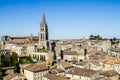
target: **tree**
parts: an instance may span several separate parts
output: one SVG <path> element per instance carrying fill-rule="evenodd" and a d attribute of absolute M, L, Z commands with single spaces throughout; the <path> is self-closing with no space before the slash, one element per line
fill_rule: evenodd
<path fill-rule="evenodd" d="M 2 65 L 0 63 L 0 80 L 1 80 L 2 74 Z"/>
<path fill-rule="evenodd" d="M 19 63 L 16 63 L 15 70 L 15 72 L 20 73 L 20 68 Z"/>
<path fill-rule="evenodd" d="M 84 56 L 88 55 L 87 54 L 87 49 L 84 49 Z"/>
<path fill-rule="evenodd" d="M 90 35 L 89 38 L 91 40 L 93 40 L 94 36 L 95 35 Z"/>
<path fill-rule="evenodd" d="M 115 37 L 112 39 L 110 39 L 112 45 L 113 44 L 118 44 L 120 42 L 116 40 L 118 39 Z"/>
<path fill-rule="evenodd" d="M 46 63 L 46 64 L 49 68 L 52 64 L 52 61 L 50 60 L 49 59 Z"/>
<path fill-rule="evenodd" d="M 4 67 L 9 67 L 10 65 L 10 53 L 5 53 L 7 54 L 1 54 L 0 56 L 1 62 L 1 66 Z"/>
<path fill-rule="evenodd" d="M 97 35 L 90 35 L 89 38 L 91 40 L 102 40 L 102 37 L 99 35 L 95 36 Z"/>
<path fill-rule="evenodd" d="M 102 37 L 98 37 L 98 40 L 102 40 Z"/>
<path fill-rule="evenodd" d="M 11 59 L 12 65 L 15 66 L 16 66 L 16 65 L 18 62 L 18 55 L 14 52 L 12 52 Z"/>
<path fill-rule="evenodd" d="M 6 56 L 2 54 L 1 57 L 1 66 L 4 67 L 9 67 L 9 61 L 4 57 Z"/>
<path fill-rule="evenodd" d="M 114 36 L 113 41 L 116 41 L 118 39 L 115 37 Z"/>
<path fill-rule="evenodd" d="M 46 52 L 46 50 L 44 46 L 42 48 L 43 53 L 44 52 Z"/>

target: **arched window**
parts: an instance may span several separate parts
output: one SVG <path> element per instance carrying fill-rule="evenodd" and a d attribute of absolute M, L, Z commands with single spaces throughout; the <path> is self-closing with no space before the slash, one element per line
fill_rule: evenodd
<path fill-rule="evenodd" d="M 42 32 L 41 34 L 41 41 L 42 39 Z"/>
<path fill-rule="evenodd" d="M 45 37 L 44 36 L 45 36 L 43 32 L 43 39 L 43 41 Z"/>

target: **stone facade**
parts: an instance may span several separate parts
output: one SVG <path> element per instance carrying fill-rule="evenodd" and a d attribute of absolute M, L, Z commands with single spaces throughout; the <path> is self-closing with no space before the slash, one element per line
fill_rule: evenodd
<path fill-rule="evenodd" d="M 39 40 L 39 46 L 42 50 L 44 47 L 47 51 L 49 45 L 48 38 L 48 30 L 47 23 L 46 22 L 44 13 L 43 12 L 42 21 L 40 25 L 40 29 Z"/>
<path fill-rule="evenodd" d="M 47 66 L 46 67 L 46 63 L 41 63 L 43 64 L 33 64 L 28 66 L 24 68 L 24 74 L 27 79 L 28 80 L 42 80 L 42 78 L 47 72 L 48 74 L 48 70 L 49 70 Z"/>
<path fill-rule="evenodd" d="M 10 43 L 19 44 L 23 44 L 32 43 L 34 43 L 32 42 L 37 43 L 39 39 L 38 36 L 3 36 L 2 35 L 1 40 L 4 44 L 9 44 L 7 43 L 12 44 Z"/>

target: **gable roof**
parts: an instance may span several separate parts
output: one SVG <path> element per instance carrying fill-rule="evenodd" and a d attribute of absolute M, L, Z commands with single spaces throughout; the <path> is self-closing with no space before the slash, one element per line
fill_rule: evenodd
<path fill-rule="evenodd" d="M 87 61 L 81 61 L 75 65 L 79 65 L 83 66 L 87 64 L 89 62 Z"/>
<path fill-rule="evenodd" d="M 107 71 L 103 73 L 100 74 L 106 77 L 110 77 L 115 76 L 120 74 L 113 70 L 109 71 Z"/>
<path fill-rule="evenodd" d="M 14 78 L 19 75 L 21 76 L 19 77 L 23 77 L 25 76 L 17 73 L 13 73 L 8 75 L 4 77 L 3 76 L 3 80 L 10 80 Z"/>
<path fill-rule="evenodd" d="M 51 80 L 61 80 L 70 79 L 70 78 L 58 75 L 48 73 L 43 76 L 43 77 L 47 78 Z"/>
<path fill-rule="evenodd" d="M 63 52 L 63 55 L 77 55 L 79 54 L 75 51 L 67 51 Z"/>
<path fill-rule="evenodd" d="M 69 73 L 66 74 L 72 74 L 80 76 L 90 77 L 97 73 L 96 71 L 90 69 L 80 68 L 75 67 L 75 68 L 67 72 Z"/>
<path fill-rule="evenodd" d="M 42 63 L 40 64 L 32 64 L 24 68 L 24 69 L 28 70 L 32 72 L 36 72 L 45 71 L 49 69 L 46 65 L 46 63 Z"/>
<path fill-rule="evenodd" d="M 60 62 L 63 68 L 69 68 L 73 67 L 71 63 L 63 61 Z"/>

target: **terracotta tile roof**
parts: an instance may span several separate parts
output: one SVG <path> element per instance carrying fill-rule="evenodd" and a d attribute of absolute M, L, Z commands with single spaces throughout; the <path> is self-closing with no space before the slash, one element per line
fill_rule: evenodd
<path fill-rule="evenodd" d="M 69 73 L 66 74 L 72 74 L 80 76 L 90 77 L 98 72 L 95 71 L 90 69 L 80 68 L 75 67 L 75 68 L 67 72 Z"/>
<path fill-rule="evenodd" d="M 17 74 L 19 73 L 13 73 L 8 75 L 4 77 L 3 76 L 3 80 L 9 80 L 14 78 L 19 75 Z M 22 77 L 26 77 L 23 75 L 19 74 L 21 78 Z"/>
<path fill-rule="evenodd" d="M 93 80 L 101 80 L 105 77 L 98 77 Z"/>
<path fill-rule="evenodd" d="M 98 52 L 100 53 L 91 54 L 90 57 L 93 61 L 94 60 L 104 59 L 109 55 L 106 53 L 102 53 Z"/>
<path fill-rule="evenodd" d="M 111 60 L 107 60 L 103 63 L 106 64 L 113 64 L 111 65 L 116 64 L 120 64 L 120 60 L 117 59 L 113 60 L 115 59 Z"/>
<path fill-rule="evenodd" d="M 55 69 L 51 71 L 56 71 L 54 72 L 59 73 L 66 72 L 62 69 Z"/>
<path fill-rule="evenodd" d="M 109 61 L 105 61 L 104 64 L 109 64 L 113 65 L 114 63 L 114 61 L 112 60 L 107 60 Z"/>
<path fill-rule="evenodd" d="M 115 64 L 119 64 L 120 66 L 120 61 L 116 61 L 118 62 L 115 62 Z"/>
<path fill-rule="evenodd" d="M 55 70 L 51 70 L 50 73 L 52 74 L 56 74 L 59 73 Z"/>
<path fill-rule="evenodd" d="M 58 75 L 47 73 L 47 74 L 43 76 L 43 77 L 47 78 L 51 80 L 63 80 L 70 79 L 70 78 Z"/>
<path fill-rule="evenodd" d="M 108 60 L 116 60 L 120 61 L 120 58 L 110 57 L 112 56 L 108 57 Z"/>
<path fill-rule="evenodd" d="M 16 38 L 20 39 L 21 38 L 26 39 L 27 38 L 31 38 L 31 36 L 9 36 L 11 38 Z M 37 36 L 32 36 L 34 38 L 40 38 Z"/>
<path fill-rule="evenodd" d="M 47 68 L 46 63 L 43 63 L 39 64 L 32 64 L 24 68 L 27 70 L 34 72 L 36 72 L 48 70 L 48 66 Z"/>
<path fill-rule="evenodd" d="M 81 61 L 75 65 L 82 65 L 82 66 L 88 63 L 88 61 Z"/>
<path fill-rule="evenodd" d="M 113 79 L 107 78 L 102 79 L 105 80 L 111 80 Z"/>
<path fill-rule="evenodd" d="M 51 73 L 55 74 L 63 72 L 66 72 L 62 69 L 57 69 L 57 65 L 56 65 L 51 69 Z"/>
<path fill-rule="evenodd" d="M 68 52 L 63 52 L 63 55 L 77 55 L 79 54 L 75 51 L 68 51 L 70 52 L 66 51 Z"/>
<path fill-rule="evenodd" d="M 10 38 L 20 38 L 18 39 L 23 38 L 28 38 L 28 36 L 10 36 Z"/>
<path fill-rule="evenodd" d="M 73 65 L 71 63 L 63 61 L 59 61 L 61 62 L 53 66 L 51 70 L 52 70 L 53 73 L 56 73 L 54 72 L 58 73 L 65 72 L 64 69 L 73 68 Z M 58 68 L 58 66 L 62 66 L 62 68 Z M 58 65 L 59 64 L 61 65 Z"/>
<path fill-rule="evenodd" d="M 96 65 L 96 66 L 100 66 L 99 62 L 100 64 L 100 61 L 98 60 L 91 60 L 90 63 Z"/>
<path fill-rule="evenodd" d="M 96 78 L 96 79 L 93 80 L 113 80 L 111 78 L 99 77 Z"/>
<path fill-rule="evenodd" d="M 100 74 L 106 77 L 110 77 L 115 76 L 120 74 L 113 70 L 109 71 L 107 71 L 103 73 Z"/>
<path fill-rule="evenodd" d="M 63 67 L 64 68 L 68 68 L 73 67 L 71 63 L 63 61 L 60 62 Z"/>

